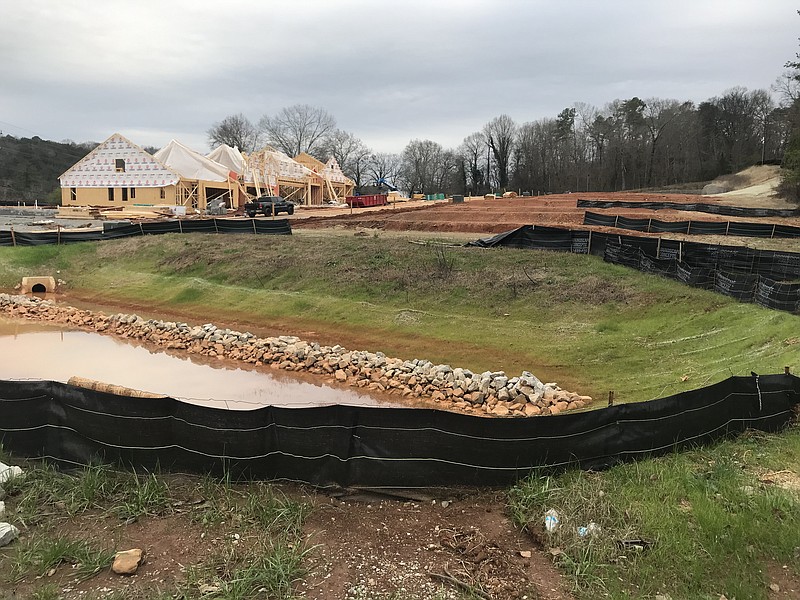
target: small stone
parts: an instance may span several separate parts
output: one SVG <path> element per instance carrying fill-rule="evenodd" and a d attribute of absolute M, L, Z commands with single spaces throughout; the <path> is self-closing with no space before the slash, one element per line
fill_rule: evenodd
<path fill-rule="evenodd" d="M 337 369 L 335 373 L 335 377 L 336 381 L 342 382 L 346 381 L 347 377 L 347 375 L 344 370 L 340 369 Z"/>
<path fill-rule="evenodd" d="M 781 589 L 779 585 L 775 583 L 773 583 L 769 585 L 769 589 L 773 592 L 777 593 L 780 592 Z"/>
<path fill-rule="evenodd" d="M 504 404 L 500 404 L 498 403 L 491 412 L 496 415 L 501 417 L 509 415 L 510 411 Z"/>
<path fill-rule="evenodd" d="M 140 549 L 130 549 L 132 550 L 121 551 L 116 554 L 112 565 L 112 569 L 114 573 L 122 575 L 132 575 L 136 573 L 144 558 L 144 552 Z"/>
<path fill-rule="evenodd" d="M 525 411 L 526 416 L 530 417 L 535 416 L 541 414 L 541 410 L 538 406 L 530 404 L 526 404 L 524 408 L 524 413 Z"/>
<path fill-rule="evenodd" d="M 526 558 L 531 558 L 532 554 L 533 553 L 529 550 L 521 550 L 519 553 L 521 557 Z"/>

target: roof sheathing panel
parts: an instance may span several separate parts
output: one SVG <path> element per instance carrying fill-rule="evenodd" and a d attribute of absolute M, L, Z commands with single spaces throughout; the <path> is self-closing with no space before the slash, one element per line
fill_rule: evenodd
<path fill-rule="evenodd" d="M 176 184 L 179 180 L 179 175 L 164 165 L 151 155 L 116 132 L 58 178 L 62 187 L 90 188 L 111 187 L 162 187 Z M 124 172 L 117 172 L 116 159 L 125 160 Z"/>

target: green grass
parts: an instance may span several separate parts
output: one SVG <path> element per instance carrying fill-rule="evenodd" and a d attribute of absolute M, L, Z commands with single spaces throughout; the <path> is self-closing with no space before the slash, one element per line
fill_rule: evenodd
<path fill-rule="evenodd" d="M 20 540 L 0 551 L 0 582 L 15 584 L 25 581 L 30 584 L 29 595 L 43 600 L 60 597 L 57 587 L 40 578 L 61 565 L 71 565 L 70 575 L 80 580 L 89 579 L 111 564 L 115 552 L 96 546 L 89 527 L 85 539 L 76 539 L 59 533 L 59 523 L 82 516 L 95 524 L 110 516 L 113 528 L 126 527 L 133 520 L 173 516 L 175 508 L 190 512 L 191 521 L 204 524 L 214 533 L 222 529 L 233 532 L 208 560 L 188 568 L 186 581 L 151 597 L 181 597 L 188 599 L 207 597 L 211 588 L 216 599 L 293 598 L 293 586 L 305 573 L 304 561 L 313 549 L 302 536 L 302 525 L 309 511 L 308 505 L 288 497 L 278 489 L 266 483 L 235 484 L 228 478 L 221 479 L 119 471 L 103 466 L 94 466 L 62 473 L 46 463 L 36 461 L 25 465 L 25 475 L 5 483 L 8 520 L 19 525 L 22 531 Z"/>
<path fill-rule="evenodd" d="M 294 598 L 293 586 L 302 579 L 306 572 L 302 562 L 313 549 L 301 541 L 282 538 L 262 538 L 249 549 L 244 551 L 231 547 L 221 550 L 213 559 L 212 564 L 189 568 L 187 583 L 180 592 L 184 598 L 197 598 L 210 596 L 225 600 L 244 600 L 258 598 Z"/>
<path fill-rule="evenodd" d="M 82 580 L 88 579 L 110 566 L 115 552 L 94 547 L 90 542 L 54 535 L 56 536 L 34 536 L 26 539 L 15 547 L 7 579 L 8 582 L 18 582 L 31 573 L 37 576 L 46 575 L 49 570 L 57 568 L 63 564 L 72 565 L 77 579 Z"/>
<path fill-rule="evenodd" d="M 93 301 L 139 305 L 144 312 L 171 311 L 193 322 L 236 322 L 240 328 L 279 326 L 282 331 L 313 331 L 325 343 L 353 342 L 364 348 L 406 358 L 419 357 L 481 371 L 502 369 L 514 374 L 528 369 L 544 380 L 555 381 L 568 389 L 603 399 L 612 388 L 619 402 L 642 401 L 712 383 L 733 374 L 781 372 L 786 364 L 795 367 L 800 350 L 800 316 L 774 311 L 584 256 L 513 249 L 490 250 L 411 244 L 408 237 L 393 235 L 358 237 L 347 234 L 304 232 L 294 236 L 168 235 L 59 247 L 5 248 L 0 266 L 0 284 L 11 288 L 34 263 L 43 274 L 56 272 L 67 281 L 67 292 Z"/>
<path fill-rule="evenodd" d="M 765 573 L 768 565 L 790 565 L 797 575 L 800 552 L 800 494 L 758 481 L 764 471 L 794 468 L 800 466 L 800 427 L 780 434 L 753 433 L 714 446 L 619 466 L 602 473 L 574 471 L 558 475 L 536 474 L 510 490 L 510 511 L 517 524 L 526 527 L 549 548 L 556 548 L 554 560 L 572 580 L 578 597 L 593 598 L 605 593 L 612 598 L 637 598 L 668 594 L 673 598 L 719 598 L 722 593 L 729 598 L 767 599 L 769 590 Z M 559 512 L 560 526 L 552 535 L 543 530 L 543 516 L 549 508 Z M 641 538 L 653 544 L 640 550 L 620 545 L 620 541 Z M 593 522 L 600 526 L 599 533 L 582 537 L 577 530 Z"/>

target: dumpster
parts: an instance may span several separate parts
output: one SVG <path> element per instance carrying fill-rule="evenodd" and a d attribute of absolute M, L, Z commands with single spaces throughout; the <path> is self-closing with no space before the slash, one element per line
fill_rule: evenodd
<path fill-rule="evenodd" d="M 373 195 L 351 196 L 346 197 L 346 203 L 354 208 L 361 208 L 375 206 L 383 206 L 388 204 L 388 194 L 375 194 Z"/>

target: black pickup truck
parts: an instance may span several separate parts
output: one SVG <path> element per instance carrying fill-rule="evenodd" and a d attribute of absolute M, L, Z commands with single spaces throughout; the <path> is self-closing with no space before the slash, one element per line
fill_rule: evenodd
<path fill-rule="evenodd" d="M 253 217 L 260 212 L 265 216 L 277 215 L 284 211 L 291 216 L 294 212 L 294 203 L 279 196 L 262 196 L 252 201 L 245 203 L 244 210 L 249 217 Z"/>

